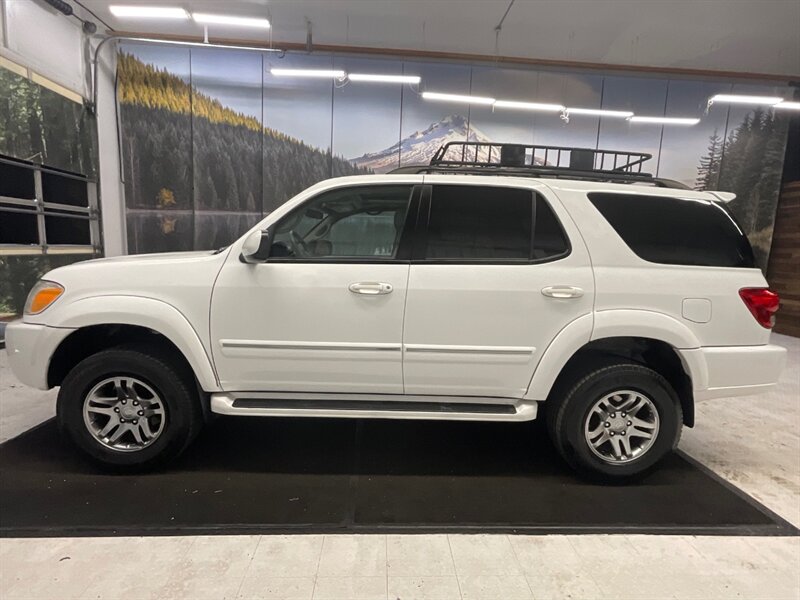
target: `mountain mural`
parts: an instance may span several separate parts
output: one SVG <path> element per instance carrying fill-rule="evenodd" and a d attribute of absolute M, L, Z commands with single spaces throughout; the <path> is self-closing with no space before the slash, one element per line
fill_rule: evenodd
<path fill-rule="evenodd" d="M 378 152 L 368 153 L 356 158 L 350 159 L 352 163 L 359 167 L 366 168 L 378 173 L 385 172 L 398 167 L 399 159 L 405 164 L 427 164 L 441 146 L 452 141 L 493 142 L 488 136 L 470 124 L 467 118 L 461 115 L 452 114 L 432 124 L 424 130 L 415 132 L 394 145 Z"/>
<path fill-rule="evenodd" d="M 129 251 L 133 253 L 146 251 L 204 249 L 217 247 L 229 243 L 261 217 L 312 184 L 335 175 L 353 175 L 369 172 L 332 153 L 329 148 L 318 148 L 261 124 L 257 119 L 227 107 L 217 99 L 201 92 L 177 75 L 142 61 L 132 54 L 123 52 L 118 55 L 118 92 L 128 228 Z"/>

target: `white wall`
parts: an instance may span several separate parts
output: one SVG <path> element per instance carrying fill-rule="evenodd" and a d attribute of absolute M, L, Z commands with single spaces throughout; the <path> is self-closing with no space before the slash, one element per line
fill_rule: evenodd
<path fill-rule="evenodd" d="M 0 54 L 75 93 L 87 102 L 91 101 L 91 72 L 89 44 L 94 48 L 98 40 L 89 40 L 83 32 L 79 20 L 65 15 L 36 0 L 0 0 Z M 126 250 L 124 200 L 119 171 L 119 153 L 116 124 L 115 81 L 115 46 L 111 41 L 103 48 L 99 71 L 98 124 L 99 186 L 104 252 L 107 257 L 124 254 Z M 80 7 L 72 5 L 79 15 Z"/>
<path fill-rule="evenodd" d="M 127 254 L 127 238 L 126 233 L 124 191 L 121 181 L 119 144 L 117 124 L 115 79 L 116 75 L 116 42 L 110 41 L 103 46 L 98 57 L 98 94 L 97 103 L 98 145 L 99 161 L 98 172 L 102 214 L 103 242 L 105 256 L 115 256 Z"/>
<path fill-rule="evenodd" d="M 22 64 L 43 76 L 85 97 L 88 91 L 85 79 L 86 70 L 83 58 L 84 37 L 78 20 L 68 17 L 33 0 L 2 0 L 4 29 L 3 52 L 9 59 Z"/>

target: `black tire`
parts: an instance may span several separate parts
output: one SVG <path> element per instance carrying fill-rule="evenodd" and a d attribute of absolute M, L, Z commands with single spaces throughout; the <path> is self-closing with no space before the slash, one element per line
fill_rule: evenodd
<path fill-rule="evenodd" d="M 189 369 L 158 348 L 142 344 L 129 344 L 102 351 L 88 357 L 76 365 L 63 380 L 57 399 L 57 418 L 60 429 L 93 461 L 114 471 L 143 471 L 155 468 L 178 456 L 189 444 L 199 432 L 203 424 L 202 411 L 193 375 Z M 133 452 L 123 452 L 107 447 L 93 435 L 84 422 L 83 409 L 85 398 L 96 384 L 111 376 L 126 376 L 138 378 L 155 390 L 162 400 L 166 414 L 162 433 L 149 445 Z"/>
<path fill-rule="evenodd" d="M 651 470 L 662 458 L 676 447 L 679 441 L 683 422 L 681 406 L 678 396 L 667 380 L 657 372 L 640 364 L 625 362 L 611 364 L 594 368 L 570 387 L 561 386 L 568 391 L 561 396 L 556 389 L 556 397 L 547 400 L 547 421 L 550 437 L 562 457 L 581 474 L 595 479 L 623 481 L 642 476 Z M 608 394 L 620 390 L 629 390 L 642 393 L 650 399 L 658 413 L 659 421 L 658 432 L 651 446 L 640 456 L 626 462 L 616 463 L 606 462 L 593 452 L 584 434 L 584 425 L 593 404 Z"/>

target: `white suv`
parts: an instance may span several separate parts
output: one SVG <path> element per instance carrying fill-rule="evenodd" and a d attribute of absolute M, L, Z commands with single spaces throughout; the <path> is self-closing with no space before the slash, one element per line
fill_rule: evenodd
<path fill-rule="evenodd" d="M 96 260 L 53 270 L 32 289 L 23 318 L 7 326 L 7 349 L 12 370 L 22 382 L 44 390 L 59 385 L 58 421 L 84 453 L 106 465 L 124 469 L 151 467 L 182 452 L 213 413 L 248 416 L 289 416 L 526 421 L 544 412 L 552 440 L 567 462 L 584 473 L 623 478 L 645 472 L 677 445 L 682 425 L 693 426 L 696 400 L 761 392 L 775 386 L 785 360 L 785 349 L 768 343 L 778 299 L 754 264 L 751 246 L 724 204 L 731 194 L 691 191 L 625 168 L 591 171 L 535 165 L 528 147 L 528 161 L 498 163 L 476 151 L 474 161 L 433 161 L 431 166 L 378 175 L 331 179 L 312 186 L 270 214 L 232 245 L 219 251 L 148 255 Z"/>

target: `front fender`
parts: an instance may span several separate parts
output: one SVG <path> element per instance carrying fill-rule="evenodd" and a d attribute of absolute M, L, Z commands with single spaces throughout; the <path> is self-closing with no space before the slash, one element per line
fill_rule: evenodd
<path fill-rule="evenodd" d="M 58 313 L 52 315 L 55 327 L 76 329 L 95 325 L 114 324 L 140 326 L 153 330 L 164 336 L 178 348 L 191 366 L 203 390 L 208 391 L 220 391 L 219 383 L 213 364 L 196 331 L 192 325 L 178 309 L 163 301 L 145 297 L 124 295 L 105 295 L 78 299 L 59 308 Z"/>

